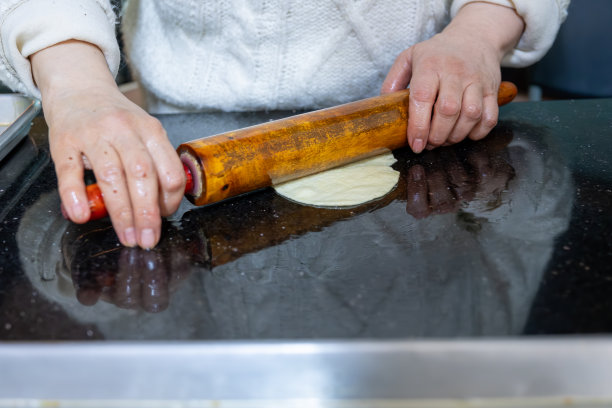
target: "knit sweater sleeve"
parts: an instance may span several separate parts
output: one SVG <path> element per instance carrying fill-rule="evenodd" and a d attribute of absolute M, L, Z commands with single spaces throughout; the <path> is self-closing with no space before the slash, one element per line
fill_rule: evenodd
<path fill-rule="evenodd" d="M 503 58 L 502 65 L 509 67 L 523 67 L 533 64 L 543 57 L 553 44 L 560 26 L 567 16 L 567 9 L 571 0 L 485 0 L 485 2 L 514 8 L 518 15 L 522 17 L 525 23 L 525 29 L 516 47 Z M 469 3 L 483 0 L 453 0 L 451 7 L 451 17 L 454 17 L 463 6 Z"/>
<path fill-rule="evenodd" d="M 15 91 L 39 98 L 40 93 L 34 82 L 28 57 L 38 51 L 66 40 L 75 39 L 91 43 L 100 48 L 106 59 L 110 70 L 115 75 L 119 67 L 120 55 L 115 35 L 115 14 L 109 0 L 1 0 L 0 5 L 0 80 Z"/>

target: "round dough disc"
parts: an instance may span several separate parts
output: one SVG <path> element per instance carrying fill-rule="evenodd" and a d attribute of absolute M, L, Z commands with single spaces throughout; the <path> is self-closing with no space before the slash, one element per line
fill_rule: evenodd
<path fill-rule="evenodd" d="M 354 206 L 382 197 L 394 188 L 398 181 L 400 173 L 391 167 L 396 161 L 392 153 L 388 153 L 370 158 L 326 171 L 274 186 L 276 192 L 284 197 L 302 204 L 325 207 Z"/>

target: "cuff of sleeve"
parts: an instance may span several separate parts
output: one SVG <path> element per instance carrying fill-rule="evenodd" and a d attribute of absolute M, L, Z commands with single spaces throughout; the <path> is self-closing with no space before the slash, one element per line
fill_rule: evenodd
<path fill-rule="evenodd" d="M 522 17 L 525 23 L 525 29 L 516 47 L 502 58 L 502 65 L 509 67 L 524 67 L 533 64 L 542 58 L 551 47 L 556 37 L 559 28 L 566 16 L 566 7 L 562 7 L 557 0 L 484 0 L 489 3 L 509 7 L 515 9 L 518 15 Z M 451 17 L 454 17 L 463 6 L 472 2 L 482 2 L 483 0 L 455 0 L 451 7 Z"/>
<path fill-rule="evenodd" d="M 100 48 L 113 75 L 117 73 L 120 60 L 120 53 L 115 34 L 115 16 L 110 6 L 100 3 L 95 0 L 80 0 L 76 6 L 74 0 L 28 0 L 8 12 L 0 28 L 0 38 L 3 48 L 2 63 L 5 67 L 6 71 L 4 80 L 8 86 L 19 92 L 40 98 L 40 93 L 33 80 L 29 56 L 43 49 L 67 40 L 73 39 L 91 43 Z"/>

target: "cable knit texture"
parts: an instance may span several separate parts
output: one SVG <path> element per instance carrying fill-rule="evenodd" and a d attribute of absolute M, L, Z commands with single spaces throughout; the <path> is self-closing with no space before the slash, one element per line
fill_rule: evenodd
<path fill-rule="evenodd" d="M 392 63 L 402 50 L 439 32 L 462 6 L 474 0 L 405 0 L 401 8 L 389 1 L 363 0 L 224 0 L 208 1 L 186 0 L 129 0 L 124 8 L 122 18 L 123 35 L 132 72 L 145 89 L 150 111 L 158 113 L 195 110 L 248 110 L 316 108 L 334 105 L 375 95 Z M 27 56 L 55 42 L 76 38 L 94 43 L 104 51 L 111 69 L 116 70 L 119 54 L 109 38 L 113 30 L 114 17 L 108 0 L 0 0 L 2 49 L 0 69 L 7 84 L 17 90 L 38 96 L 32 80 Z M 535 62 L 548 50 L 564 17 L 569 0 L 493 0 L 488 2 L 515 8 L 528 25 L 517 47 L 503 60 L 507 66 L 522 66 Z"/>

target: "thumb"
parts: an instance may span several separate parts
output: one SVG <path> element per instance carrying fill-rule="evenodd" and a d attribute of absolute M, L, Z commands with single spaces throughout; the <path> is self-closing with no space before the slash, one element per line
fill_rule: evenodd
<path fill-rule="evenodd" d="M 412 46 L 402 52 L 396 59 L 389 71 L 385 79 L 381 88 L 381 94 L 385 94 L 401 90 L 406 88 L 410 82 L 412 74 Z"/>

